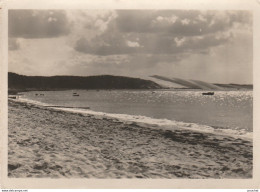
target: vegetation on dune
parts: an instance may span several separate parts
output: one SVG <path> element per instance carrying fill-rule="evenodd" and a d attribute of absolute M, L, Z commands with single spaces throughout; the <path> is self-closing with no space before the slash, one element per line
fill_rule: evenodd
<path fill-rule="evenodd" d="M 13 93 L 18 92 L 22 90 L 24 91 L 37 90 L 48 90 L 71 89 L 159 89 L 163 87 L 152 81 L 137 78 L 133 78 L 121 76 L 104 75 L 96 76 L 89 76 L 85 77 L 77 76 L 52 76 L 48 77 L 44 76 L 29 76 L 19 75 L 15 73 L 8 73 L 8 87 L 9 93 Z"/>

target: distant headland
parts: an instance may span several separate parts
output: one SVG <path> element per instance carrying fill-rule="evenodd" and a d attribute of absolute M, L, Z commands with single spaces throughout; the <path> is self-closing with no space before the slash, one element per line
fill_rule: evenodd
<path fill-rule="evenodd" d="M 96 76 L 85 76 L 87 77 L 79 76 L 30 76 L 20 75 L 15 73 L 9 72 L 8 75 L 8 92 L 22 91 L 43 90 L 53 90 L 76 89 L 158 89 L 165 88 L 160 85 L 152 81 L 138 78 L 133 78 L 121 76 L 104 75 Z"/>
<path fill-rule="evenodd" d="M 150 80 L 121 76 L 106 75 L 92 76 L 32 76 L 20 75 L 15 73 L 9 72 L 8 75 L 8 93 L 13 94 L 23 91 L 31 91 L 35 90 L 50 91 L 57 90 L 80 89 L 101 89 L 105 90 L 116 89 L 163 89 L 168 88 Z M 228 90 L 253 89 L 253 84 L 211 84 L 200 81 L 190 81 L 182 79 L 161 77 L 162 76 L 152 76 L 156 79 L 160 79 L 183 85 L 185 87 L 177 89 L 201 89 L 224 90 Z"/>

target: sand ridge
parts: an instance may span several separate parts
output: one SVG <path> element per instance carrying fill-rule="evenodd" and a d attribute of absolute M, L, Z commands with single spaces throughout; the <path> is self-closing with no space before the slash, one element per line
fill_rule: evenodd
<path fill-rule="evenodd" d="M 152 129 L 146 126 L 142 126 L 136 123 L 122 122 L 120 120 L 90 115 L 85 115 L 61 111 L 26 103 L 20 103 L 9 100 L 8 136 L 9 134 L 8 149 L 8 177 L 15 177 L 74 178 L 252 178 L 252 142 L 238 138 L 234 138 L 225 136 L 194 132 L 187 130 L 178 130 L 172 131 Z"/>

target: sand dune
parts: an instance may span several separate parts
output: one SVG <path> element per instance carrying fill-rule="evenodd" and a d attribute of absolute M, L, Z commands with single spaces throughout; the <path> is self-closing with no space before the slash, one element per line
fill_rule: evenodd
<path fill-rule="evenodd" d="M 150 129 L 148 125 L 140 125 L 136 123 L 122 122 L 117 119 L 78 114 L 56 110 L 26 103 L 20 103 L 9 100 L 9 116 L 8 173 L 9 177 L 20 177 L 83 178 L 252 178 L 252 142 L 241 139 L 206 133 L 193 132 L 188 130 L 179 130 L 173 131 Z"/>
<path fill-rule="evenodd" d="M 207 90 L 210 89 L 217 90 L 221 90 L 222 88 L 216 85 L 209 83 L 197 80 L 187 80 L 179 78 L 173 78 L 175 77 L 170 78 L 162 76 L 155 75 L 151 77 L 158 79 L 174 83 L 184 86 L 188 88 L 197 89 L 203 89 Z"/>

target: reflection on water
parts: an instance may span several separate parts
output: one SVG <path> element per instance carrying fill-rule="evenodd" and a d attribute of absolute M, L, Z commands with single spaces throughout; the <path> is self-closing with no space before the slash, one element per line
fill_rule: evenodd
<path fill-rule="evenodd" d="M 158 119 L 166 119 L 186 122 L 191 123 L 196 123 L 208 125 L 216 127 L 244 130 L 251 132 L 253 125 L 253 91 L 216 91 L 214 96 L 203 96 L 201 91 L 186 90 L 184 91 L 160 90 L 152 91 L 142 90 L 118 90 L 106 91 L 102 90 L 98 91 L 94 90 L 89 91 L 83 90 L 70 90 L 68 91 L 42 91 L 26 92 L 24 97 L 50 104 L 57 105 L 79 107 L 90 107 L 91 110 L 103 112 L 112 113 L 147 116 Z M 80 96 L 73 96 L 73 93 L 76 93 Z"/>

